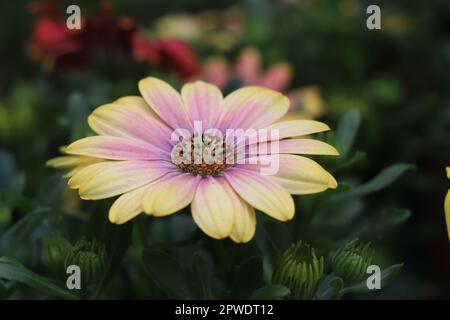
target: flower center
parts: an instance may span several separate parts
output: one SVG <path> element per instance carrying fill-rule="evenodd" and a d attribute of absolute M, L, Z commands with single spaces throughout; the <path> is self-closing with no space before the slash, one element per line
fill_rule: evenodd
<path fill-rule="evenodd" d="M 200 134 L 195 133 L 190 139 L 184 140 L 177 145 L 175 147 L 172 152 L 172 162 L 178 166 L 183 172 L 189 173 L 194 175 L 211 176 L 217 175 L 234 164 L 234 155 L 233 148 L 220 137 L 215 135 L 206 133 Z"/>

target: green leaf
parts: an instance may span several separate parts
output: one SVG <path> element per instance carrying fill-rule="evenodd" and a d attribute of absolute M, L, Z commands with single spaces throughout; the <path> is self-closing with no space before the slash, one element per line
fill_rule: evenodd
<path fill-rule="evenodd" d="M 400 263 L 401 264 L 396 264 L 389 267 L 385 269 L 381 272 L 381 288 L 383 288 L 399 273 L 402 268 L 404 264 Z M 352 293 L 361 293 L 368 292 L 372 291 L 367 287 L 367 279 L 365 279 L 359 283 L 354 285 L 348 286 L 342 289 L 340 293 L 343 295 L 343 294 Z"/>
<path fill-rule="evenodd" d="M 286 286 L 275 284 L 277 285 L 269 285 L 256 289 L 252 294 L 250 298 L 250 299 L 263 300 L 279 300 L 286 297 L 291 293 L 289 289 L 290 288 L 284 287 Z"/>
<path fill-rule="evenodd" d="M 393 208 L 389 210 L 382 214 L 382 217 L 380 217 L 380 224 L 383 229 L 386 229 L 395 227 L 401 224 L 407 220 L 411 215 L 411 212 L 407 209 L 395 208 Z"/>
<path fill-rule="evenodd" d="M 158 287 L 171 297 L 181 299 L 192 298 L 191 289 L 184 271 L 175 259 L 164 253 L 158 250 L 150 249 L 145 249 L 143 252 L 143 261 L 147 271 L 152 280 L 155 282 Z"/>
<path fill-rule="evenodd" d="M 17 261 L 6 257 L 0 257 L 0 278 L 5 280 L 14 281 L 21 283 L 38 290 L 45 292 L 50 295 L 66 299 L 78 299 L 78 297 L 67 290 L 61 287 L 54 283 L 49 279 L 43 277 L 35 273 L 28 269 Z"/>
<path fill-rule="evenodd" d="M 345 161 L 344 162 L 339 164 L 336 168 L 338 169 L 342 169 L 347 168 L 359 163 L 361 161 L 366 158 L 366 154 L 365 152 L 357 151 L 353 153 L 350 158 L 349 158 Z"/>
<path fill-rule="evenodd" d="M 357 110 L 353 110 L 344 114 L 341 119 L 338 126 L 337 134 L 339 141 L 341 157 L 346 158 L 353 145 L 354 141 L 360 125 L 361 119 L 360 114 Z"/>
<path fill-rule="evenodd" d="M 0 236 L 0 253 L 8 255 L 16 250 L 19 246 L 24 244 L 29 236 L 38 224 L 41 223 L 44 218 L 47 214 L 50 208 L 43 207 L 39 207 L 29 213 L 25 215 L 21 220 L 16 223 L 4 233 Z"/>
<path fill-rule="evenodd" d="M 365 196 L 369 194 L 377 192 L 385 188 L 393 183 L 406 172 L 415 169 L 415 166 L 411 164 L 394 164 L 383 170 L 374 178 L 368 182 L 361 185 L 353 188 L 347 192 L 334 195 L 335 196 L 330 197 L 329 201 L 338 201 L 351 198 Z"/>
<path fill-rule="evenodd" d="M 193 258 L 192 265 L 192 271 L 194 282 L 197 285 L 200 292 L 201 298 L 206 299 L 212 299 L 212 292 L 211 288 L 212 280 L 212 275 L 211 270 L 204 259 L 198 254 L 195 254 Z"/>
<path fill-rule="evenodd" d="M 374 218 L 366 220 L 362 223 L 362 225 L 356 228 L 353 237 L 362 237 L 372 239 L 376 237 L 380 238 L 386 233 L 404 222 L 411 216 L 411 212 L 407 209 L 395 208 L 391 208 L 386 210 L 380 215 Z"/>

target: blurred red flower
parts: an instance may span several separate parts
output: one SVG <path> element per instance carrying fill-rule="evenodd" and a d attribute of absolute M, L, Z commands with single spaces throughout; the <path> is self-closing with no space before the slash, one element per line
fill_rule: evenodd
<path fill-rule="evenodd" d="M 154 68 L 161 68 L 175 72 L 184 80 L 188 80 L 199 74 L 201 67 L 197 56 L 188 43 L 178 39 L 146 39 L 139 32 L 133 19 L 125 16 L 114 17 L 112 6 L 108 3 L 101 4 L 99 16 L 95 18 L 83 16 L 81 30 L 69 30 L 66 26 L 65 16 L 59 7 L 51 3 L 39 1 L 31 4 L 30 11 L 40 15 L 35 24 L 33 32 L 28 44 L 28 52 L 31 58 L 41 61 L 46 69 L 50 71 L 61 68 L 86 66 L 90 63 L 93 55 L 99 51 L 107 54 L 114 53 L 123 53 L 137 61 L 144 61 Z"/>
<path fill-rule="evenodd" d="M 151 39 L 143 37 L 141 34 L 137 33 L 133 39 L 133 55 L 135 60 L 147 62 L 152 66 L 158 66 L 164 69 L 176 72 L 184 81 L 186 81 L 198 76 L 201 70 L 201 65 L 199 59 L 189 45 L 184 41 L 177 39 Z"/>

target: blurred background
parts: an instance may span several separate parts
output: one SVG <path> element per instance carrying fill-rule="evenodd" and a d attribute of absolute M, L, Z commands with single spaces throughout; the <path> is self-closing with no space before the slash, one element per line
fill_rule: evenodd
<path fill-rule="evenodd" d="M 377 299 L 450 299 L 450 253 L 443 208 L 444 198 L 450 185 L 444 170 L 450 163 L 450 3 L 446 0 L 422 1 L 297 0 L 195 1 L 171 0 L 106 1 L 2 1 L 0 8 L 0 121 L 0 213 L 1 255 L 13 257 L 42 276 L 52 276 L 52 271 L 41 261 L 42 239 L 56 231 L 74 244 L 82 234 L 89 236 L 92 224 L 106 224 L 108 200 L 95 203 L 80 201 L 75 192 L 66 189 L 61 173 L 46 167 L 45 162 L 58 154 L 58 148 L 89 133 L 86 118 L 94 108 L 126 95 L 138 95 L 137 80 L 149 75 L 163 78 L 178 88 L 186 81 L 202 79 L 215 83 L 226 93 L 243 85 L 264 85 L 287 93 L 293 104 L 291 114 L 326 122 L 341 135 L 350 135 L 346 144 L 331 134 L 322 138 L 337 141 L 345 159 L 330 164 L 335 170 L 339 182 L 360 185 L 374 178 L 384 169 L 396 163 L 405 163 L 415 165 L 389 186 L 360 198 L 356 196 L 337 206 L 329 206 L 322 215 L 318 213 L 308 230 L 299 237 L 309 241 L 324 255 L 347 239 L 357 236 L 365 241 L 372 241 L 380 263 L 404 263 L 403 269 L 388 287 L 375 293 L 354 293 L 347 298 Z M 219 243 L 198 233 L 190 220 L 172 217 L 164 221 L 149 221 L 142 217 L 137 224 L 149 232 L 148 244 L 167 250 L 183 265 L 192 251 L 200 249 L 212 264 L 218 285 L 216 297 L 237 297 L 222 288 L 229 282 L 218 252 L 232 252 L 237 264 L 249 252 L 262 252 L 262 262 L 267 271 L 262 237 L 265 232 L 258 229 L 256 241 L 240 246 L 229 242 Z M 103 295 L 107 297 L 169 297 L 174 296 L 145 286 L 138 289 L 140 266 L 134 263 L 136 243 L 134 229 L 130 248 L 119 272 Z M 82 30 L 67 30 L 65 9 L 71 4 L 80 5 L 82 16 Z M 373 3 L 381 7 L 381 30 L 368 30 L 366 8 Z M 404 208 L 401 224 L 378 233 L 377 226 L 389 219 L 389 208 Z M 39 293 L 19 286 L 3 295 L 10 298 L 40 298 Z M 42 207 L 50 209 L 43 214 L 35 214 L 33 224 L 29 220 L 25 229 L 24 217 Z M 278 225 L 268 220 L 270 234 L 276 238 Z M 317 198 L 308 196 L 300 199 L 300 208 Z M 123 290 L 126 281 L 131 284 Z"/>

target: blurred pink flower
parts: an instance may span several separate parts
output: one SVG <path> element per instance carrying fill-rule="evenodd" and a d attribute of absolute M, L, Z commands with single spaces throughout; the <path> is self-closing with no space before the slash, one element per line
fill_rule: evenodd
<path fill-rule="evenodd" d="M 262 69 L 260 52 L 255 47 L 245 47 L 238 55 L 233 66 L 230 66 L 224 58 L 220 57 L 213 57 L 204 62 L 201 78 L 210 82 L 223 89 L 235 78 L 239 79 L 243 85 L 250 86 L 262 86 L 273 90 L 285 92 L 291 101 L 291 106 L 290 115 L 294 115 L 306 118 L 316 118 L 321 116 L 325 111 L 319 88 L 312 86 L 305 87 L 292 90 L 288 90 L 294 74 L 294 68 L 287 62 L 282 61 L 271 65 L 265 70 Z"/>

